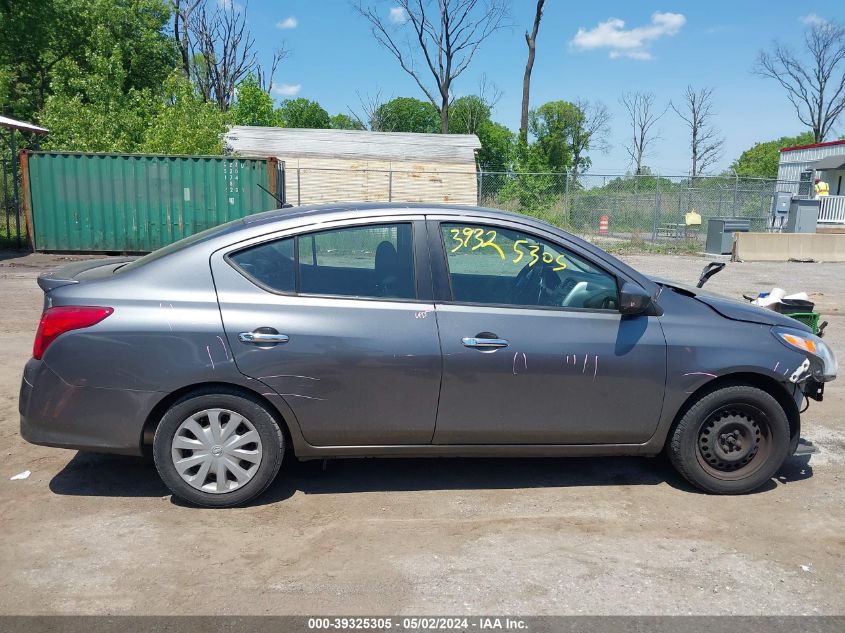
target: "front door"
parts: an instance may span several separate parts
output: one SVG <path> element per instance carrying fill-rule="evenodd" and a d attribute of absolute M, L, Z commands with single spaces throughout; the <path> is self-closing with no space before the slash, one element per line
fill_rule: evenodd
<path fill-rule="evenodd" d="M 226 335 L 240 371 L 281 395 L 295 414 L 305 440 L 314 445 L 430 444 L 434 429 L 439 388 L 441 359 L 434 308 L 430 296 L 422 300 L 426 283 L 418 284 L 428 266 L 415 276 L 414 229 L 426 231 L 421 221 L 344 226 L 264 242 L 211 258 Z"/>
<path fill-rule="evenodd" d="M 463 223 L 429 223 L 433 253 L 444 253 L 447 267 L 449 300 L 437 302 L 437 316 L 444 361 L 441 394 L 434 442 L 438 444 L 557 444 L 642 443 L 654 433 L 661 412 L 666 374 L 666 345 L 657 316 L 622 317 L 617 308 L 617 280 L 610 272 L 554 242 L 512 227 Z"/>

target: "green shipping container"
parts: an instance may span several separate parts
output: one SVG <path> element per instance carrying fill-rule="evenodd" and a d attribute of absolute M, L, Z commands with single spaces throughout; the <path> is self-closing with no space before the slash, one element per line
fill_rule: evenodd
<path fill-rule="evenodd" d="M 39 251 L 118 252 L 149 252 L 210 227 L 281 206 L 275 197 L 283 180 L 277 159 L 252 159 L 248 158 L 47 152 L 26 152 L 21 155 L 25 210 L 32 247 Z"/>

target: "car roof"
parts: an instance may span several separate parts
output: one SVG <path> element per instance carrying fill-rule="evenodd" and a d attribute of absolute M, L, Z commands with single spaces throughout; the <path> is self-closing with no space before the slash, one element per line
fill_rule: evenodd
<path fill-rule="evenodd" d="M 388 202 L 351 202 L 347 203 L 315 204 L 276 209 L 251 215 L 244 218 L 242 223 L 250 225 L 304 217 L 317 218 L 322 215 L 331 215 L 339 213 L 347 214 L 351 218 L 357 213 L 364 216 L 387 214 L 394 215 L 418 215 L 423 212 L 434 213 L 441 215 L 462 215 L 466 214 L 502 216 L 512 219 L 516 217 L 521 218 L 528 217 L 523 215 L 505 211 L 464 204 L 443 204 Z"/>

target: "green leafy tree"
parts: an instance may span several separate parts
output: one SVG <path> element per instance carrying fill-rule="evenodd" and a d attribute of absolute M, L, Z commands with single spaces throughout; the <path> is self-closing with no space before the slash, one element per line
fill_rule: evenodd
<path fill-rule="evenodd" d="M 463 134 L 477 134 L 481 126 L 485 123 L 491 121 L 491 106 L 482 97 L 475 95 L 470 95 L 457 98 L 450 107 L 450 133 Z"/>
<path fill-rule="evenodd" d="M 378 106 L 373 113 L 370 123 L 371 129 L 375 131 L 393 132 L 438 133 L 441 127 L 440 116 L 436 108 L 433 104 L 409 97 L 398 97 Z"/>
<path fill-rule="evenodd" d="M 175 70 L 166 81 L 164 87 L 166 98 L 152 119 L 145 133 L 141 151 L 152 153 L 178 154 L 216 155 L 222 153 L 223 147 L 222 136 L 225 131 L 225 116 L 214 102 L 205 102 L 190 81 L 183 76 L 179 70 Z"/>
<path fill-rule="evenodd" d="M 178 59 L 174 41 L 162 31 L 169 21 L 170 3 L 164 0 L 16 0 L 0 2 L 0 94 L 4 97 L 3 110 L 10 115 L 27 120 L 37 120 L 51 94 L 57 94 L 60 101 L 68 102 L 77 96 L 83 105 L 91 104 L 104 93 L 93 78 L 103 71 L 104 59 L 109 60 L 110 70 L 101 80 L 120 80 L 119 85 L 108 87 L 132 95 L 157 91 Z M 121 72 L 112 66 L 120 63 Z M 92 81 L 79 81 L 90 76 Z"/>
<path fill-rule="evenodd" d="M 559 174 L 549 174 L 546 154 L 538 143 L 529 144 L 525 138 L 517 136 L 512 153 L 514 174 L 505 181 L 499 193 L 499 198 L 514 208 L 526 213 L 551 221 L 551 217 L 548 213 L 553 207 L 558 206 L 564 187 L 564 177 Z"/>
<path fill-rule="evenodd" d="M 541 158 L 547 170 L 555 172 L 563 172 L 573 167 L 573 148 L 572 143 L 573 131 L 581 125 L 584 114 L 576 105 L 565 101 L 555 101 L 544 104 L 529 113 L 529 130 L 535 139 L 534 149 Z"/>
<path fill-rule="evenodd" d="M 476 132 L 481 143 L 481 147 L 478 153 L 478 163 L 482 170 L 498 172 L 507 171 L 512 167 L 515 134 L 505 126 L 491 121 L 482 122 Z"/>
<path fill-rule="evenodd" d="M 51 130 L 43 144 L 46 149 L 112 152 L 132 152 L 138 150 L 150 121 L 155 101 L 149 89 L 130 88 L 124 91 L 126 70 L 119 51 L 115 48 L 108 57 L 95 55 L 88 61 L 89 67 L 83 71 L 68 59 L 59 63 L 70 67 L 60 69 L 63 78 L 52 95 L 48 96 L 40 118 L 40 122 Z"/>
<path fill-rule="evenodd" d="M 326 129 L 331 128 L 331 120 L 329 114 L 317 102 L 304 98 L 298 98 L 290 100 L 285 100 L 275 112 L 276 125 L 280 127 Z"/>
<path fill-rule="evenodd" d="M 56 64 L 64 59 L 72 56 L 85 45 L 84 13 L 85 9 L 82 2 L 78 2 L 75 8 L 71 2 L 62 2 L 55 0 L 20 0 L 0 3 L 0 91 L 4 113 L 19 119 L 32 120 L 36 112 L 42 109 L 49 94 L 52 71 Z"/>
<path fill-rule="evenodd" d="M 467 134 L 476 134 L 482 144 L 478 154 L 478 164 L 485 171 L 506 171 L 510 166 L 513 147 L 514 135 L 508 128 L 491 120 L 491 107 L 485 99 L 476 95 L 469 95 L 455 99 L 450 109 L 450 133 Z"/>
<path fill-rule="evenodd" d="M 776 178 L 777 174 L 781 148 L 797 145 L 811 144 L 815 142 L 813 133 L 808 131 L 796 136 L 789 137 L 785 136 L 775 140 L 757 143 L 742 153 L 739 158 L 732 163 L 731 167 L 739 176 L 745 176 L 767 178 Z"/>
<path fill-rule="evenodd" d="M 356 118 L 350 116 L 342 113 L 340 113 L 331 117 L 331 126 L 333 129 L 350 130 L 363 130 L 366 128 L 361 121 Z"/>
<path fill-rule="evenodd" d="M 254 74 L 250 74 L 238 85 L 236 93 L 236 101 L 229 111 L 231 122 L 236 125 L 259 126 L 271 127 L 275 125 L 276 121 L 274 113 L 274 106 L 272 97 L 261 86 L 258 79 Z"/>

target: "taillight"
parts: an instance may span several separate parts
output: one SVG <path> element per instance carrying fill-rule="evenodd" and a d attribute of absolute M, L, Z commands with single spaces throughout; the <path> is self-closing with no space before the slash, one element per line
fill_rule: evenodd
<path fill-rule="evenodd" d="M 33 348 L 33 357 L 40 360 L 48 347 L 59 335 L 72 330 L 87 328 L 100 322 L 114 312 L 113 308 L 109 307 L 79 306 L 60 306 L 47 309 L 43 314 L 39 324 Z"/>

